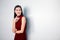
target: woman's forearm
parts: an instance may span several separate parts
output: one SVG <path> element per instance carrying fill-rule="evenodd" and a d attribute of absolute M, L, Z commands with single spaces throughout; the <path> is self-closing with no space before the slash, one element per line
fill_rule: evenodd
<path fill-rule="evenodd" d="M 18 30 L 18 31 L 15 32 L 17 33 L 23 33 L 23 31 L 22 30 Z"/>
<path fill-rule="evenodd" d="M 12 32 L 15 33 L 16 33 L 17 29 L 15 27 L 15 22 L 13 20 L 12 28 Z"/>

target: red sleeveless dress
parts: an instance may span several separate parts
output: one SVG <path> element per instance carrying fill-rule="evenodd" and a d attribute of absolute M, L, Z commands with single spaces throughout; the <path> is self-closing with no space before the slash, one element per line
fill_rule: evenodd
<path fill-rule="evenodd" d="M 26 26 L 25 24 L 25 28 L 23 33 L 19 33 L 18 35 L 16 32 L 14 39 L 15 40 L 27 40 L 26 31 Z M 18 16 L 20 19 L 15 23 L 15 27 L 17 30 L 21 30 L 22 18 L 24 16 Z"/>

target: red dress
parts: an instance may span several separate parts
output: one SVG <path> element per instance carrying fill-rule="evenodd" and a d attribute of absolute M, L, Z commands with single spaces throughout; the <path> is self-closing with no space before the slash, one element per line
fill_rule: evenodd
<path fill-rule="evenodd" d="M 19 33 L 18 35 L 16 32 L 14 39 L 15 40 L 27 40 L 26 31 L 26 26 L 25 24 L 25 28 L 23 33 Z M 21 30 L 22 18 L 24 16 L 18 16 L 20 19 L 16 22 L 15 27 L 17 30 Z"/>

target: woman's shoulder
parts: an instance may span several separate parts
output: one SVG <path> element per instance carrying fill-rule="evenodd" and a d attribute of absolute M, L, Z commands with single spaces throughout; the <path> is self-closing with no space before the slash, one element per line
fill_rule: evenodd
<path fill-rule="evenodd" d="M 26 19 L 26 17 L 24 16 L 22 16 L 22 19 Z"/>
<path fill-rule="evenodd" d="M 26 22 L 26 17 L 24 16 L 22 16 L 22 20 L 25 20 Z"/>

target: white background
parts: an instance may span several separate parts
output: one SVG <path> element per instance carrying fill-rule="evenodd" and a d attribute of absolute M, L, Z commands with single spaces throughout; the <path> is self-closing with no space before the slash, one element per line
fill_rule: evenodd
<path fill-rule="evenodd" d="M 12 22 L 14 11 L 14 7 L 19 4 L 20 5 L 22 6 L 25 17 L 26 15 L 27 21 L 27 39 L 30 40 L 60 40 L 60 0 L 0 0 L 0 40 L 13 40 L 14 38 L 14 33 L 12 33 Z"/>

